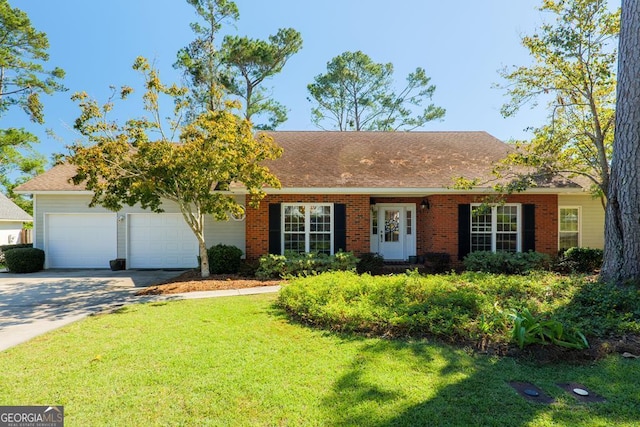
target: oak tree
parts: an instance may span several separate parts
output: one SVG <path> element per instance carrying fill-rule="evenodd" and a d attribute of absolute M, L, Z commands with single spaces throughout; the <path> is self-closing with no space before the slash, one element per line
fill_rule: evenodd
<path fill-rule="evenodd" d="M 266 159 L 276 159 L 282 152 L 270 137 L 262 133 L 255 135 L 250 122 L 236 114 L 237 105 L 230 102 L 224 103 L 220 109 L 204 111 L 185 125 L 184 113 L 188 105 L 188 89 L 174 85 L 167 86 L 160 81 L 157 71 L 143 58 L 139 58 L 133 67 L 144 74 L 146 91 L 143 97 L 146 116 L 130 119 L 121 125 L 109 119 L 108 113 L 114 108 L 115 96 L 103 105 L 81 93 L 74 94 L 82 113 L 75 122 L 75 127 L 91 143 L 87 145 L 79 143 L 70 148 L 69 162 L 78 168 L 72 182 L 79 184 L 84 183 L 87 189 L 93 191 L 91 206 L 101 205 L 114 211 L 120 210 L 123 205 L 139 205 L 154 212 L 163 212 L 163 201 L 172 201 L 178 205 L 184 219 L 196 237 L 199 247 L 201 276 L 210 276 L 204 232 L 205 216 L 210 215 L 216 220 L 228 220 L 230 214 L 241 214 L 243 209 L 228 190 L 231 185 L 243 185 L 250 205 L 255 206 L 264 195 L 263 187 L 267 186 L 279 188 L 279 180 L 260 164 Z M 172 119 L 164 123 L 160 99 L 161 95 L 173 99 L 174 108 Z M 118 96 L 124 100 L 133 90 L 123 86 Z"/>
<path fill-rule="evenodd" d="M 605 238 L 604 261 L 600 275 L 602 281 L 619 283 L 632 282 L 640 286 L 640 182 L 638 175 L 640 168 L 640 4 L 634 0 L 622 0 L 622 8 L 619 48 L 616 123 L 608 200 L 605 219 Z"/>
<path fill-rule="evenodd" d="M 327 63 L 327 72 L 316 76 L 313 83 L 307 86 L 310 96 L 308 100 L 316 105 L 312 109 L 312 121 L 322 129 L 330 128 L 342 131 L 353 130 L 357 131 L 370 130 L 381 131 L 412 130 L 423 126 L 430 121 L 443 118 L 446 110 L 433 104 L 422 106 L 431 100 L 436 88 L 431 82 L 424 69 L 419 67 L 407 77 L 405 86 L 398 92 L 394 91 L 393 67 L 391 63 L 376 63 L 367 55 L 360 51 L 342 53 Z"/>

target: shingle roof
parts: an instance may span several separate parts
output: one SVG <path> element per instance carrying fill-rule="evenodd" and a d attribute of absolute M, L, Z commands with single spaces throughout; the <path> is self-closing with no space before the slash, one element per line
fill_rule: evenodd
<path fill-rule="evenodd" d="M 310 132 L 270 132 L 274 139 L 285 151 L 280 159 L 268 163 L 269 167 L 281 181 L 283 188 L 292 187 L 298 188 L 313 187 L 334 188 L 338 187 L 361 188 L 436 188 L 451 187 L 457 177 L 489 179 L 492 163 L 506 156 L 509 150 L 507 145 L 485 132 Z"/>
<path fill-rule="evenodd" d="M 0 193 L 0 221 L 20 221 L 29 222 L 33 220 L 31 216 L 9 199 L 4 194 Z"/>
<path fill-rule="evenodd" d="M 269 133 L 283 149 L 283 157 L 265 163 L 280 180 L 283 188 L 336 188 L 407 188 L 451 188 L 458 177 L 483 181 L 494 180 L 491 170 L 494 163 L 504 157 L 510 150 L 509 146 L 486 132 L 479 131 L 459 132 L 349 132 L 327 131 L 278 131 Z M 44 191 L 83 191 L 84 187 L 74 185 L 68 181 L 75 173 L 75 166 L 68 164 L 57 166 L 17 188 L 21 192 Z M 545 187 L 576 186 L 572 183 L 556 181 L 552 183 L 543 183 Z"/>
<path fill-rule="evenodd" d="M 77 186 L 70 182 L 70 178 L 74 176 L 76 172 L 75 166 L 66 163 L 57 165 L 43 174 L 39 175 L 27 182 L 17 187 L 15 191 L 25 192 L 36 191 L 83 191 L 86 189 L 81 185 Z"/>

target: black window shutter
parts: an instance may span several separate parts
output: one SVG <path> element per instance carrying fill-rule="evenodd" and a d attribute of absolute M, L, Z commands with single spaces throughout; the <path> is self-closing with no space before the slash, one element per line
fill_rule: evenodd
<path fill-rule="evenodd" d="M 522 252 L 535 251 L 535 204 L 523 204 L 523 235 Z"/>
<path fill-rule="evenodd" d="M 345 251 L 347 250 L 346 243 L 346 204 L 334 204 L 334 210 L 333 208 L 334 218 L 334 252 L 338 252 L 340 250 Z"/>
<path fill-rule="evenodd" d="M 470 253 L 471 245 L 471 208 L 470 204 L 458 204 L 458 260 L 462 260 L 466 255 Z"/>
<path fill-rule="evenodd" d="M 272 254 L 281 254 L 281 204 L 277 203 L 273 204 L 269 204 L 269 253 Z"/>

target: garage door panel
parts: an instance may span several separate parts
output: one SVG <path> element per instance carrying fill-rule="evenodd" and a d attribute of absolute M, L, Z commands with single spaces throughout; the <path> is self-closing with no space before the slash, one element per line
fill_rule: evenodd
<path fill-rule="evenodd" d="M 192 268 L 197 266 L 198 245 L 195 236 L 184 220 L 181 214 L 130 214 L 128 220 L 128 267 L 133 268 Z"/>
<path fill-rule="evenodd" d="M 48 214 L 46 218 L 46 228 L 45 233 L 46 237 L 45 254 L 48 268 L 109 268 L 109 260 L 116 258 L 117 246 L 116 214 Z"/>

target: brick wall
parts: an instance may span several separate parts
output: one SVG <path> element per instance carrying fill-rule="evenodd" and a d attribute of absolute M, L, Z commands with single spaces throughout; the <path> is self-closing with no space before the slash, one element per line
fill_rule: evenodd
<path fill-rule="evenodd" d="M 346 204 L 347 228 L 347 250 L 352 251 L 357 255 L 370 251 L 370 197 L 366 195 L 268 195 L 260 204 L 259 209 L 248 208 L 246 220 L 246 246 L 247 258 L 253 260 L 268 252 L 268 207 L 270 203 L 309 203 L 318 202 Z M 483 203 L 485 195 L 432 195 L 426 198 L 430 204 L 430 209 L 420 209 L 420 204 L 425 198 L 421 197 L 374 198 L 375 203 L 415 203 L 417 207 L 416 211 L 417 241 L 417 254 L 423 254 L 427 252 L 445 252 L 451 255 L 452 261 L 457 262 L 458 244 L 458 204 Z M 527 195 L 519 194 L 506 197 L 506 203 L 535 204 L 536 238 L 536 250 L 551 255 L 557 254 L 558 225 L 557 221 L 558 203 L 557 195 Z"/>
<path fill-rule="evenodd" d="M 269 244 L 268 225 L 269 213 L 268 208 L 270 203 L 342 203 L 346 205 L 347 237 L 346 235 L 347 251 L 353 251 L 357 256 L 370 251 L 370 204 L 368 195 L 268 195 L 261 202 L 257 209 L 247 208 L 246 225 L 246 255 L 248 260 L 254 260 L 267 253 Z"/>
<path fill-rule="evenodd" d="M 419 246 L 423 247 L 426 252 L 443 252 L 451 254 L 452 261 L 457 261 L 458 245 L 458 204 L 483 203 L 485 195 L 433 195 L 428 197 L 430 208 L 427 212 L 423 212 L 419 232 L 420 239 Z M 535 245 L 536 251 L 553 255 L 557 254 L 558 225 L 557 221 L 558 203 L 557 195 L 526 195 L 520 194 L 508 196 L 505 201 L 509 203 L 536 204 L 535 215 L 536 232 Z"/>

